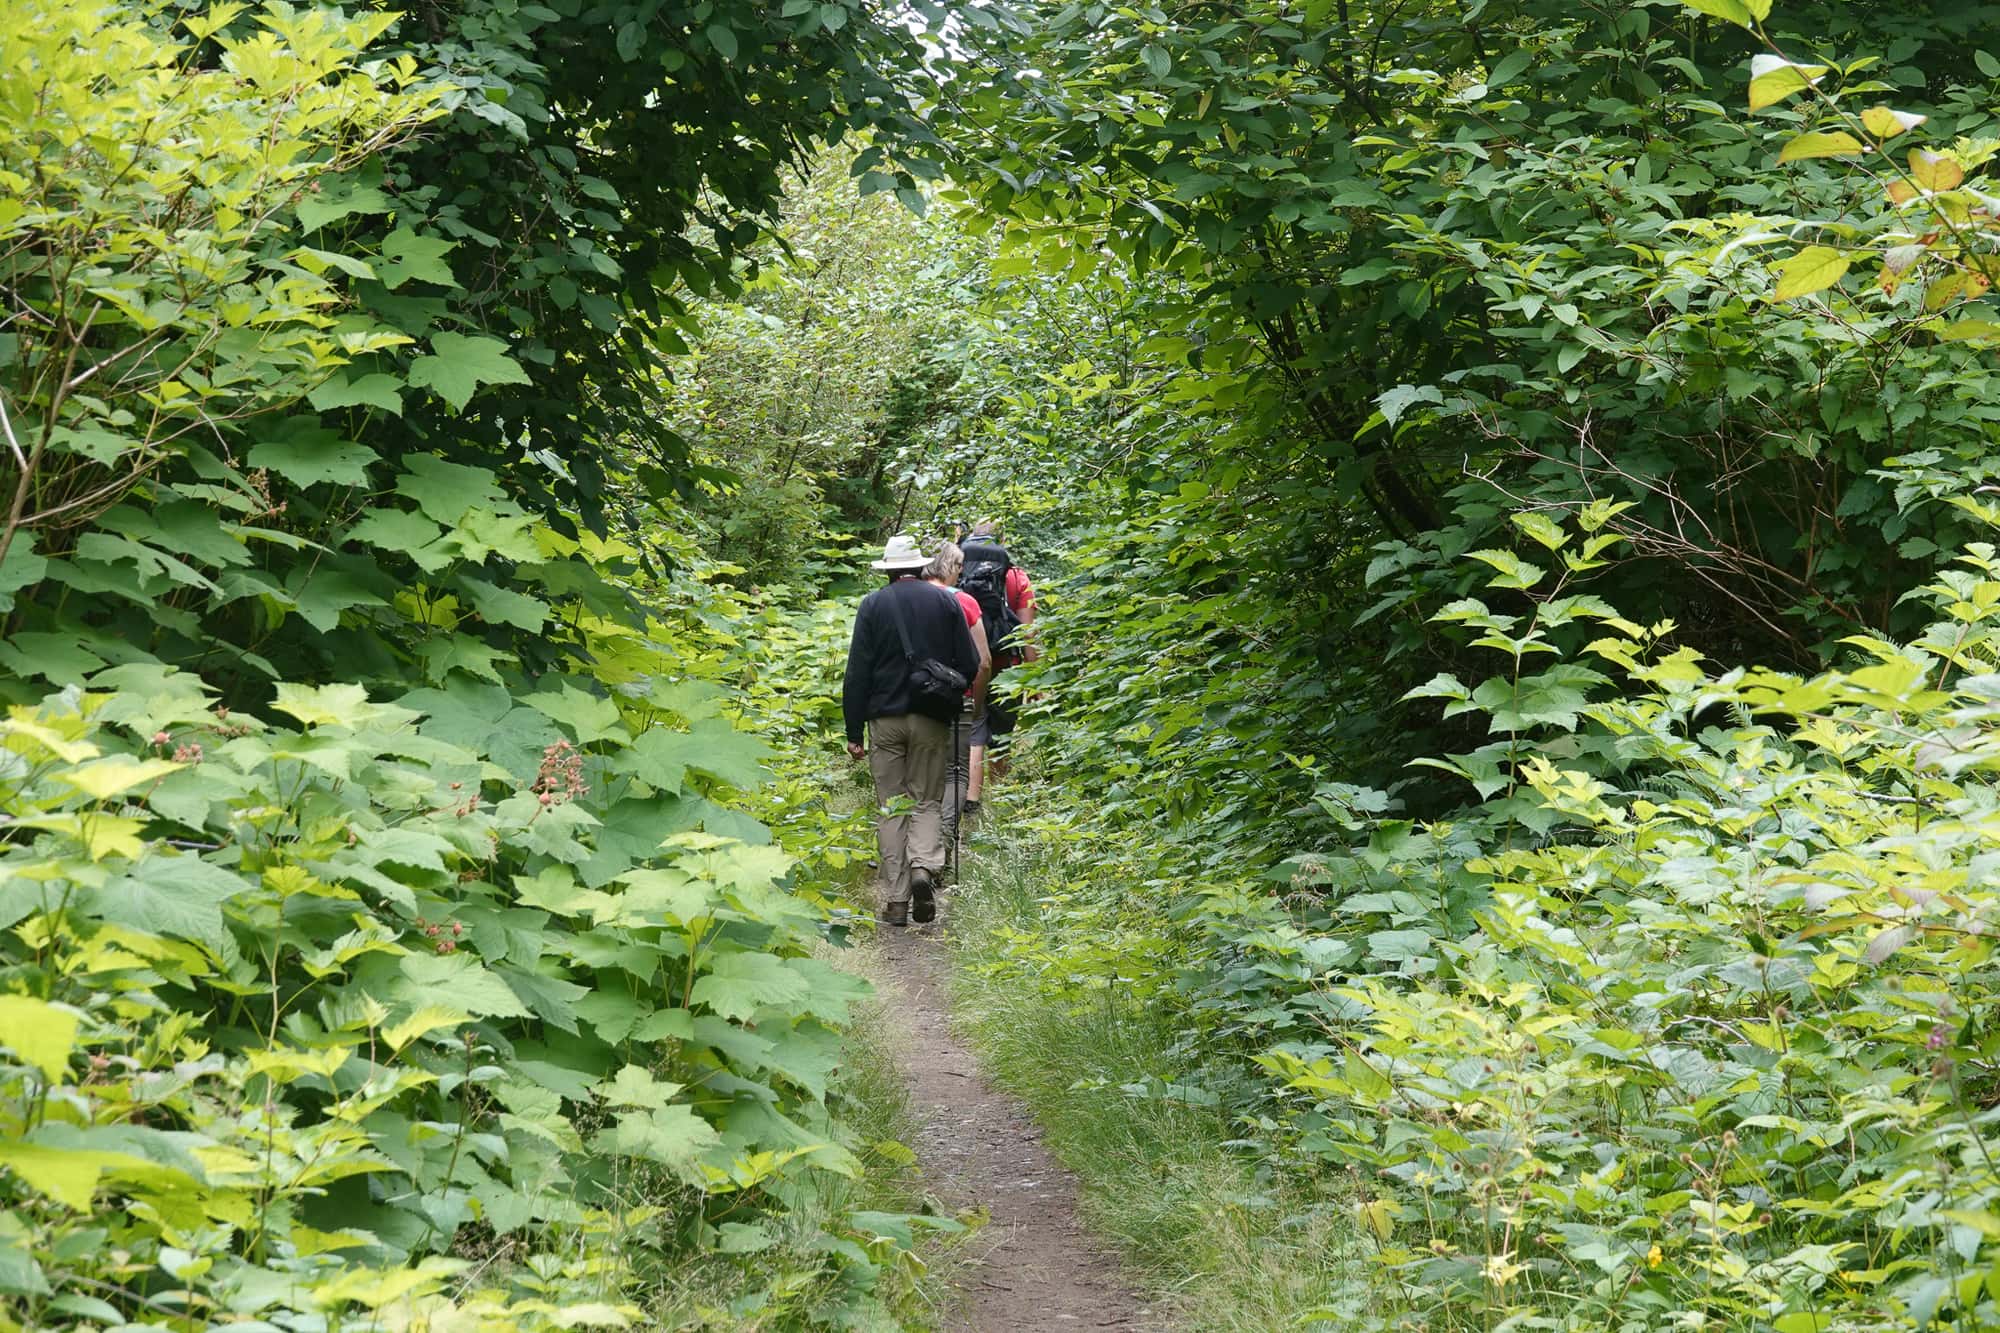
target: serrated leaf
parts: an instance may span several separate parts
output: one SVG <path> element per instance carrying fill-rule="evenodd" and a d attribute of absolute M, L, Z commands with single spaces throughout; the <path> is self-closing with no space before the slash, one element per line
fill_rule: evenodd
<path fill-rule="evenodd" d="M 356 725 L 367 717 L 371 709 L 365 687 L 357 684 L 337 684 L 317 687 L 281 682 L 276 688 L 273 707 L 296 718 L 305 726 L 340 725 Z"/>
<path fill-rule="evenodd" d="M 1855 155 L 1865 151 L 1865 146 L 1859 139 L 1844 131 L 1830 132 L 1809 132 L 1795 137 L 1784 146 L 1777 159 L 1781 163 L 1816 158 Z"/>
<path fill-rule="evenodd" d="M 70 1055 L 74 1048 L 78 1022 L 75 1012 L 33 997 L 21 995 L 0 995 L 0 1043 L 11 1049 L 19 1059 L 37 1069 L 50 1086 L 60 1085 L 64 1080 Z"/>
<path fill-rule="evenodd" d="M 462 954 L 410 954 L 400 961 L 400 971 L 413 985 L 425 1004 L 457 1007 L 481 1017 L 529 1017 L 530 1011 L 513 991 L 498 976 Z"/>
<path fill-rule="evenodd" d="M 453 1006 L 433 1004 L 419 1007 L 406 1018 L 383 1029 L 380 1034 L 392 1050 L 400 1051 L 412 1041 L 439 1028 L 459 1025 L 471 1021 L 471 1015 Z"/>
<path fill-rule="evenodd" d="M 585 744 L 623 732 L 622 720 L 616 704 L 609 699 L 589 694 L 564 681 L 557 691 L 543 691 L 521 697 L 519 701 L 553 720 L 570 727 L 577 741 Z"/>
<path fill-rule="evenodd" d="M 496 511 L 506 503 L 495 475 L 488 469 L 450 462 L 427 454 L 414 454 L 403 458 L 404 472 L 397 478 L 396 491 L 414 501 L 425 514 L 443 524 L 453 525 L 474 508 Z"/>
<path fill-rule="evenodd" d="M 1772 298 L 1779 301 L 1796 299 L 1825 289 L 1837 283 L 1850 267 L 1851 259 L 1847 253 L 1824 246 L 1810 246 L 1777 265 L 1779 279 Z"/>
<path fill-rule="evenodd" d="M 114 755 L 56 774 L 57 780 L 97 800 L 105 800 L 140 785 L 152 782 L 182 768 L 183 764 L 156 758 L 141 759 L 125 755 Z"/>
<path fill-rule="evenodd" d="M 101 919 L 145 933 L 197 943 L 220 959 L 231 960 L 236 951 L 221 912 L 221 906 L 247 891 L 248 886 L 241 878 L 196 856 L 156 854 L 142 859 L 130 872 L 103 885 L 90 897 L 90 909 Z"/>
<path fill-rule="evenodd" d="M 433 573 L 450 563 L 452 556 L 440 548 L 443 528 L 422 515 L 411 511 L 384 507 L 374 510 L 348 530 L 341 540 L 359 542 L 379 549 L 409 556 L 419 567 Z"/>
<path fill-rule="evenodd" d="M 363 445 L 342 438 L 332 431 L 316 429 L 294 432 L 285 438 L 257 443 L 247 454 L 251 467 L 268 469 L 300 488 L 318 484 L 361 485 L 367 481 L 366 467 L 377 460 L 376 452 Z"/>
<path fill-rule="evenodd" d="M 806 979 L 786 966 L 784 960 L 769 954 L 740 952 L 720 955 L 712 963 L 709 972 L 697 980 L 690 995 L 694 1003 L 708 1005 L 718 1016 L 746 1021 L 760 1009 L 770 1005 L 797 1003 L 808 991 Z"/>
<path fill-rule="evenodd" d="M 443 258 L 458 244 L 443 237 L 424 234 L 406 227 L 398 227 L 383 239 L 381 252 L 385 262 L 378 269 L 384 286 L 391 290 L 412 279 L 450 287 L 458 286 L 451 266 Z"/>
<path fill-rule="evenodd" d="M 672 1082 L 660 1082 L 649 1070 L 628 1063 L 614 1077 L 599 1084 L 596 1090 L 606 1105 L 614 1106 L 664 1109 L 684 1085 Z"/>
<path fill-rule="evenodd" d="M 309 233 L 349 215 L 386 213 L 392 211 L 393 204 L 380 189 L 370 186 L 360 186 L 344 181 L 322 181 L 318 194 L 298 204 L 296 215 L 303 231 Z"/>
<path fill-rule="evenodd" d="M 599 1135 L 593 1145 L 601 1151 L 644 1158 L 670 1166 L 690 1166 L 700 1155 L 720 1142 L 720 1137 L 712 1126 L 684 1104 L 631 1112 L 620 1115 L 616 1128 Z"/>
<path fill-rule="evenodd" d="M 506 344 L 493 337 L 440 332 L 431 337 L 432 354 L 416 358 L 409 368 L 410 385 L 430 388 L 456 411 L 465 408 L 481 385 L 530 383 L 528 375 L 508 354 Z"/>
<path fill-rule="evenodd" d="M 401 397 L 402 381 L 396 377 L 385 373 L 376 372 L 356 376 L 339 375 L 318 386 L 308 396 L 308 400 L 315 409 L 326 411 L 358 406 L 371 406 L 400 417 L 403 406 Z"/>

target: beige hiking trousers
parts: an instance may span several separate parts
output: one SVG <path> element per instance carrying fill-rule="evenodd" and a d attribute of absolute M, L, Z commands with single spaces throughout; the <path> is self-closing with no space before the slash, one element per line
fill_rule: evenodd
<path fill-rule="evenodd" d="M 939 872 L 945 859 L 942 825 L 942 806 L 951 747 L 950 725 L 914 713 L 873 719 L 868 723 L 870 767 L 878 801 L 877 833 L 881 888 L 885 905 L 908 901 L 911 892 L 910 873 L 916 866 Z M 898 797 L 906 797 L 915 807 L 901 813 L 890 812 Z"/>

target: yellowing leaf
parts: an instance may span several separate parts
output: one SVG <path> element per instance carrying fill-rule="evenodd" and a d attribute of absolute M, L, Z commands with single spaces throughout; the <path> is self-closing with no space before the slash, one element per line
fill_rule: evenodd
<path fill-rule="evenodd" d="M 1779 280 L 1773 295 L 1774 300 L 1782 301 L 1791 300 L 1823 290 L 1838 282 L 1850 267 L 1851 259 L 1846 253 L 1825 246 L 1810 246 L 1778 265 Z"/>
<path fill-rule="evenodd" d="M 1777 158 L 1781 163 L 1813 158 L 1853 155 L 1863 152 L 1865 146 L 1859 139 L 1843 131 L 1830 132 L 1812 132 L 1799 135 L 1787 143 Z"/>
<path fill-rule="evenodd" d="M 158 759 L 141 759 L 125 755 L 113 755 L 56 775 L 57 780 L 74 787 L 97 800 L 104 800 L 139 785 L 152 782 L 182 768 L 184 764 Z"/>
<path fill-rule="evenodd" d="M 1920 114 L 1898 111 L 1883 104 L 1866 109 L 1860 116 L 1865 129 L 1879 139 L 1887 140 L 1924 123 L 1927 117 Z"/>
<path fill-rule="evenodd" d="M 273 707 L 294 717 L 307 726 L 338 724 L 353 725 L 369 707 L 365 688 L 357 683 L 312 687 L 289 683 L 279 683 Z"/>
<path fill-rule="evenodd" d="M 12 1171 L 33 1189 L 79 1212 L 88 1210 L 99 1179 L 107 1169 L 126 1167 L 138 1168 L 142 1173 L 153 1165 L 123 1153 L 68 1148 L 25 1142 L 0 1143 L 0 1166 Z"/>
<path fill-rule="evenodd" d="M 1911 177 L 1921 189 L 1935 193 L 1955 189 L 1963 182 L 1965 175 L 1963 167 L 1950 156 L 1924 149 L 1913 149 L 1908 156 Z"/>
<path fill-rule="evenodd" d="M 1745 27 L 1750 27 L 1753 20 L 1753 12 L 1746 0 L 1681 0 L 1688 9 Z M 1760 0 L 1767 13 L 1769 0 Z"/>
<path fill-rule="evenodd" d="M 22 1060 L 38 1069 L 51 1086 L 62 1084 L 75 1040 L 78 1020 L 74 1013 L 35 998 L 21 995 L 0 995 L 0 1043 L 12 1049 Z"/>
<path fill-rule="evenodd" d="M 0 737 L 5 737 L 8 748 L 20 753 L 28 753 L 23 744 L 16 741 L 15 736 L 34 743 L 64 762 L 74 763 L 97 756 L 100 752 L 97 746 L 88 742 L 71 740 L 55 729 L 32 721 L 32 710 L 24 707 L 14 709 L 15 716 L 0 723 Z"/>
<path fill-rule="evenodd" d="M 1754 112 L 1782 101 L 1791 95 L 1812 85 L 1827 69 L 1822 65 L 1812 65 L 1789 61 L 1775 55 L 1760 54 L 1752 58 L 1749 94 L 1749 109 Z"/>
<path fill-rule="evenodd" d="M 471 1016 L 460 1010 L 440 1005 L 422 1006 L 400 1022 L 383 1029 L 382 1036 L 394 1050 L 399 1051 L 413 1040 L 441 1027 L 450 1026 L 470 1021 Z"/>

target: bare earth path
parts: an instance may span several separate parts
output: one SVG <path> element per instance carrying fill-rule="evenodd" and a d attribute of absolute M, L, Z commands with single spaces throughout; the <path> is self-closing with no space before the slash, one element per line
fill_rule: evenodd
<path fill-rule="evenodd" d="M 1015 1330 L 1157 1329 L 1151 1310 L 1123 1281 L 1116 1260 L 1098 1248 L 1076 1220 L 1074 1181 L 1041 1143 L 1039 1130 L 1018 1102 L 986 1085 L 971 1053 L 950 1032 L 944 942 L 929 928 L 881 932 L 869 970 L 881 988 L 902 1069 L 925 1132 L 913 1147 L 938 1197 L 953 1208 L 984 1207 L 990 1215 L 962 1281 L 963 1293 L 949 1327 L 956 1333 L 1011 1333 Z"/>

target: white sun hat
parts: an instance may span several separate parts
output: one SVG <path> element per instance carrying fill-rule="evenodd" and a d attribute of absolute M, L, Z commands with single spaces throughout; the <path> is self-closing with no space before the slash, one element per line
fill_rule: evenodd
<path fill-rule="evenodd" d="M 882 558 L 872 564 L 872 568 L 882 571 L 909 570 L 921 569 L 928 564 L 928 557 L 921 552 L 915 540 L 908 536 L 899 534 L 890 538 L 885 546 Z"/>

